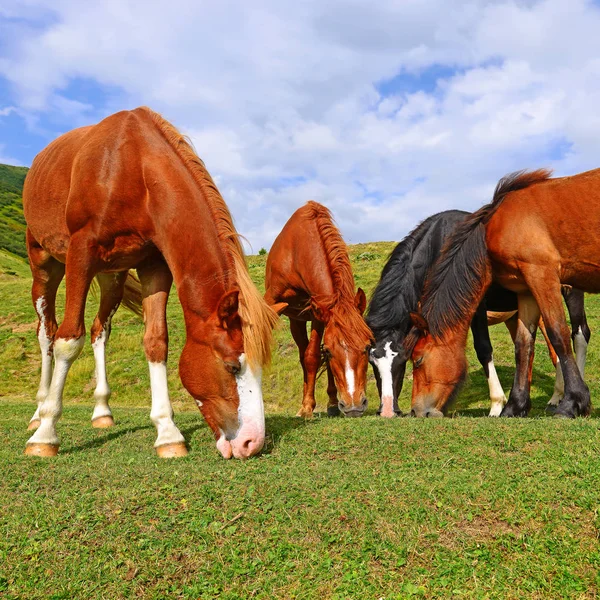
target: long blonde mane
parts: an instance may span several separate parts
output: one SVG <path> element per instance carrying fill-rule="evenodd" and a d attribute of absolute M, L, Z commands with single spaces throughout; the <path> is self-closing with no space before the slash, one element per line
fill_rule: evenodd
<path fill-rule="evenodd" d="M 248 271 L 242 246 L 227 206 L 205 166 L 194 150 L 188 138 L 183 135 L 171 124 L 160 115 L 147 107 L 140 107 L 149 117 L 181 159 L 200 188 L 214 219 L 218 237 L 228 259 L 232 262 L 239 291 L 239 313 L 242 323 L 245 353 L 250 365 L 261 366 L 270 362 L 273 337 L 272 331 L 279 317 L 266 303 L 251 280 Z"/>

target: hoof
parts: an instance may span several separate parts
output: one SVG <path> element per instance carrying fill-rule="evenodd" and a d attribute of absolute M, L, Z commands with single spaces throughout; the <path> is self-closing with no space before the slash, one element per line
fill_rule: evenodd
<path fill-rule="evenodd" d="M 184 442 L 180 442 L 176 443 L 172 443 L 166 444 L 156 447 L 156 452 L 159 458 L 174 458 L 186 456 L 188 452 L 187 448 Z"/>
<path fill-rule="evenodd" d="M 307 419 L 311 419 L 313 416 L 313 410 L 310 410 L 303 408 L 297 413 L 297 415 L 295 416 Z"/>
<path fill-rule="evenodd" d="M 577 416 L 576 415 L 572 414 L 567 414 L 560 412 L 555 412 L 553 416 L 558 419 L 573 419 Z"/>
<path fill-rule="evenodd" d="M 25 454 L 29 456 L 50 457 L 57 456 L 59 447 L 58 445 L 43 443 L 33 443 L 26 445 Z"/>
<path fill-rule="evenodd" d="M 114 420 L 112 416 L 108 415 L 109 416 L 102 416 L 92 420 L 92 427 L 100 429 L 106 428 L 113 427 L 115 424 Z"/>
<path fill-rule="evenodd" d="M 511 404 L 506 404 L 499 417 L 526 417 L 529 411 L 529 407 L 519 408 Z"/>
<path fill-rule="evenodd" d="M 558 406 L 550 403 L 548 403 L 545 408 L 545 412 L 549 414 L 556 414 L 557 407 Z"/>
<path fill-rule="evenodd" d="M 35 430 L 39 427 L 41 422 L 40 419 L 34 419 L 30 421 L 27 428 L 29 430 Z"/>
<path fill-rule="evenodd" d="M 336 417 L 340 416 L 341 412 L 338 406 L 328 406 L 327 409 L 327 415 L 330 417 Z"/>

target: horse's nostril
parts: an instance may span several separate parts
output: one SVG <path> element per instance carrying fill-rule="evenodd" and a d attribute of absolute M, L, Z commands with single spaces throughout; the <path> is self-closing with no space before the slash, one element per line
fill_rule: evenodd
<path fill-rule="evenodd" d="M 344 401 L 340 399 L 338 403 L 340 409 L 345 409 L 346 407 L 346 403 Z"/>
<path fill-rule="evenodd" d="M 416 417 L 416 413 L 414 409 L 412 409 L 410 413 L 411 418 L 412 417 Z"/>
<path fill-rule="evenodd" d="M 361 403 L 361 406 L 364 408 L 366 408 L 367 404 L 368 401 L 366 397 L 364 397 Z"/>

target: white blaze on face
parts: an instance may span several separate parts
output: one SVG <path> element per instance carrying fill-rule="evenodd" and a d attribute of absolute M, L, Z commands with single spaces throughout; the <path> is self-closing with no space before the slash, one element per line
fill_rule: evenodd
<path fill-rule="evenodd" d="M 345 371 L 346 385 L 348 394 L 352 399 L 355 389 L 355 374 L 353 370 L 350 365 L 348 353 L 346 353 Z"/>
<path fill-rule="evenodd" d="M 248 458 L 261 450 L 264 444 L 265 434 L 265 426 L 264 409 L 261 385 L 261 378 L 262 372 L 260 368 L 253 370 L 247 361 L 244 353 L 238 358 L 241 366 L 239 373 L 235 375 L 239 400 L 238 416 L 239 428 L 231 444 L 233 455 L 237 458 Z"/>
<path fill-rule="evenodd" d="M 488 381 L 491 403 L 491 407 L 489 415 L 492 417 L 500 415 L 504 406 L 507 401 L 501 384 L 498 377 L 493 360 L 488 363 L 488 372 L 489 374 Z"/>
<path fill-rule="evenodd" d="M 394 358 L 399 354 L 391 349 L 391 342 L 387 342 L 384 347 L 384 356 L 373 359 L 381 380 L 381 416 L 390 418 L 395 416 L 393 408 L 393 386 L 392 367 Z"/>

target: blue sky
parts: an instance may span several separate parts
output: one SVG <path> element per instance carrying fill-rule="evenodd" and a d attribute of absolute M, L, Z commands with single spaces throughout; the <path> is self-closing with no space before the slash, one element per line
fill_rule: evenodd
<path fill-rule="evenodd" d="M 75 0 L 4 0 L 0 8 L 0 161 L 27 165 L 46 144 L 68 129 L 95 122 L 116 111 L 148 104 L 190 135 L 229 204 L 240 231 L 250 240 L 253 250 L 270 244 L 292 212 L 309 198 L 329 205 L 348 241 L 399 240 L 424 217 L 450 207 L 472 210 L 488 201 L 496 181 L 509 171 L 550 165 L 557 174 L 568 174 L 595 167 L 600 127 L 600 2 L 580 0 L 415 0 L 371 2 L 343 0 L 291 2 L 271 0 L 216 2 L 177 0 L 169 4 L 148 0 L 142 12 L 133 0 L 90 2 L 84 12 Z"/>

